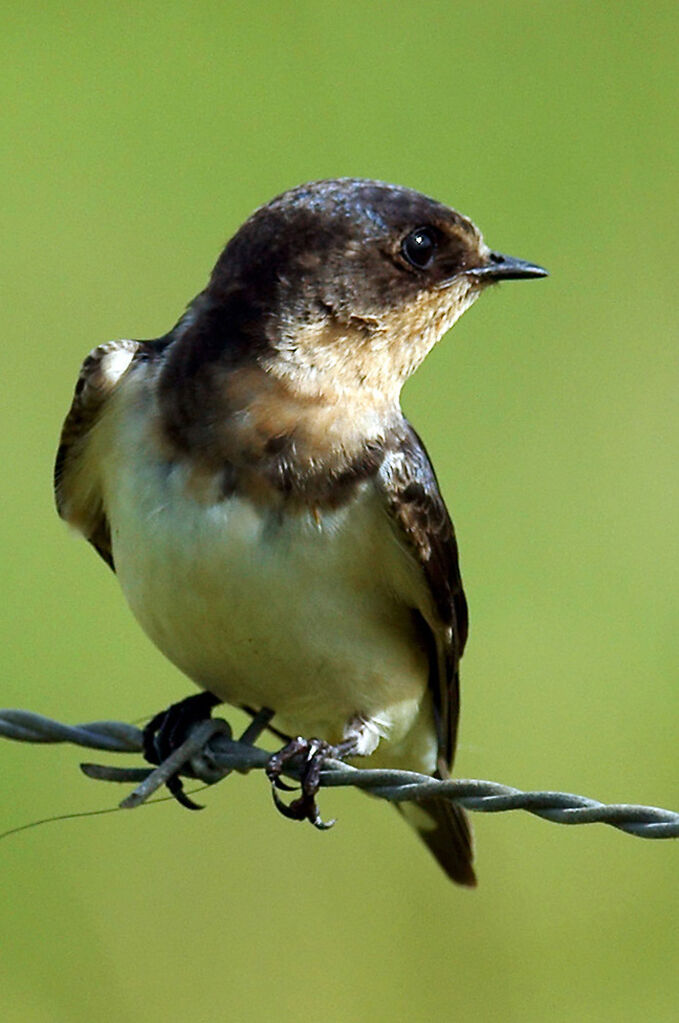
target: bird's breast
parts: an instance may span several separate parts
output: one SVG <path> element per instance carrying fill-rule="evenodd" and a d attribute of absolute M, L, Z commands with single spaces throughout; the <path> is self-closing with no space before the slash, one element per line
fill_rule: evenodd
<path fill-rule="evenodd" d="M 286 727 L 337 741 L 347 720 L 357 715 L 382 721 L 394 740 L 407 731 L 418 713 L 427 684 L 427 663 L 413 627 L 412 609 L 418 606 L 419 573 L 393 533 L 381 496 L 372 481 L 365 481 L 342 506 L 326 511 L 301 507 L 272 506 L 237 492 L 215 500 L 196 493 L 187 463 L 166 463 L 136 435 L 119 438 L 104 487 L 117 575 L 134 614 L 155 644 L 185 673 L 228 703 L 272 707 Z"/>

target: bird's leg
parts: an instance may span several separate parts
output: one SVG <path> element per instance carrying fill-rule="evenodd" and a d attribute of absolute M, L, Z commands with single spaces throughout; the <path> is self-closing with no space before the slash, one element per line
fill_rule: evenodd
<path fill-rule="evenodd" d="M 317 828 L 323 830 L 330 828 L 334 824 L 334 820 L 325 823 L 321 818 L 315 799 L 320 786 L 320 777 L 323 766 L 327 759 L 341 759 L 355 752 L 356 743 L 353 738 L 334 746 L 320 739 L 308 739 L 298 737 L 293 739 L 277 753 L 271 756 L 267 765 L 266 771 L 272 786 L 272 795 L 277 809 L 286 817 L 296 820 L 308 820 Z M 277 793 L 279 789 L 290 790 L 290 786 L 282 782 L 280 777 L 287 764 L 300 757 L 304 757 L 300 773 L 301 795 L 289 804 L 285 804 Z"/>
<path fill-rule="evenodd" d="M 174 704 L 154 717 L 143 730 L 143 755 L 148 762 L 155 765 L 162 763 L 168 756 L 184 742 L 191 727 L 198 722 L 210 718 L 212 708 L 221 702 L 214 694 L 206 691 L 191 696 Z M 202 809 L 183 792 L 183 784 L 179 775 L 175 774 L 167 780 L 167 787 L 177 801 L 188 809 Z"/>
<path fill-rule="evenodd" d="M 274 711 L 266 707 L 262 707 L 257 713 L 249 708 L 242 708 L 251 714 L 253 719 L 240 737 L 239 742 L 253 745 L 264 731 L 269 727 L 271 721 L 275 715 Z"/>

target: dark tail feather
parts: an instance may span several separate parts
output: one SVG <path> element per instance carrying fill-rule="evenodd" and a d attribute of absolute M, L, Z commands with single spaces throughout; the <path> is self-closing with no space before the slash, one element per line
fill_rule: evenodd
<path fill-rule="evenodd" d="M 450 879 L 462 885 L 473 887 L 478 883 L 472 866 L 473 856 L 473 844 L 471 828 L 465 810 L 445 799 L 426 799 L 395 804 L 398 810 L 418 833 Z"/>

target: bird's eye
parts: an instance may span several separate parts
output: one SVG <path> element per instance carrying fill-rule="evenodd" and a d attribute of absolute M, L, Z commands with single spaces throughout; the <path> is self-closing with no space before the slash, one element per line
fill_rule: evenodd
<path fill-rule="evenodd" d="M 420 227 L 408 234 L 402 243 L 402 254 L 409 263 L 417 269 L 424 270 L 428 269 L 434 261 L 437 249 L 437 240 L 434 231 L 426 227 Z"/>

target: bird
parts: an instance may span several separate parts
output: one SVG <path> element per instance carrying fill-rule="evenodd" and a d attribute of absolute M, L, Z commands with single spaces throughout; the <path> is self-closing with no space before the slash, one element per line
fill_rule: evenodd
<path fill-rule="evenodd" d="M 400 407 L 401 388 L 434 346 L 483 291 L 499 281 L 545 277 L 543 267 L 490 250 L 473 221 L 446 205 L 410 188 L 362 178 L 337 178 L 298 185 L 256 209 L 224 247 L 206 285 L 167 334 L 151 340 L 118 340 L 97 346 L 84 360 L 62 432 L 54 471 L 58 514 L 86 538 L 115 574 L 133 614 L 150 639 L 200 690 L 154 719 L 151 736 L 200 714 L 220 702 L 261 713 L 286 743 L 269 764 L 275 795 L 286 760 L 303 754 L 302 795 L 289 805 L 275 799 L 285 814 L 323 826 L 315 801 L 321 765 L 328 755 L 447 778 L 452 770 L 459 713 L 459 667 L 469 628 L 454 528 L 425 447 Z M 439 797 L 396 805 L 454 882 L 475 886 L 472 831 L 463 808 Z"/>

